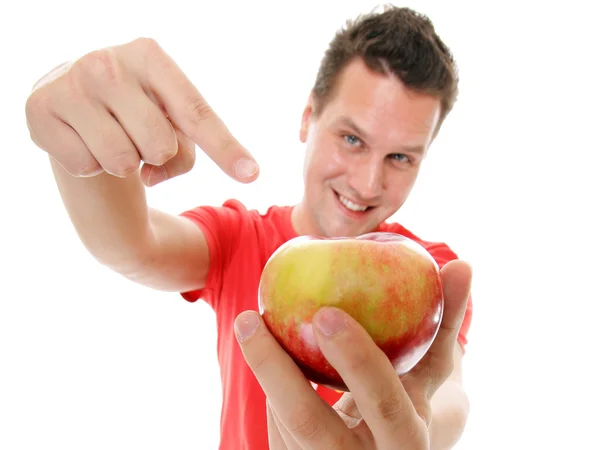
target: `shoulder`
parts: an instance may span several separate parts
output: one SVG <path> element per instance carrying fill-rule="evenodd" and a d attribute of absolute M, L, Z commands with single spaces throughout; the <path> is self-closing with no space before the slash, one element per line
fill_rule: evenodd
<path fill-rule="evenodd" d="M 238 200 L 230 199 L 223 203 L 222 208 L 228 209 L 236 214 L 241 218 L 249 219 L 258 230 L 262 230 L 266 232 L 277 232 L 286 236 L 293 232 L 291 225 L 291 216 L 292 206 L 271 205 L 262 210 L 255 208 L 250 209 Z"/>
<path fill-rule="evenodd" d="M 255 208 L 249 208 L 243 203 L 236 199 L 228 199 L 219 206 L 211 205 L 199 206 L 184 212 L 182 216 L 189 218 L 202 228 L 205 233 L 214 236 L 218 240 L 232 242 L 241 241 L 253 245 L 257 243 L 269 247 L 279 244 L 295 236 L 291 223 L 291 206 L 270 205 L 263 213 Z"/>
<path fill-rule="evenodd" d="M 229 199 L 220 205 L 205 205 L 197 206 L 182 213 L 185 216 L 194 216 L 206 214 L 221 214 L 221 215 L 233 213 L 240 216 L 248 215 L 250 212 L 243 203 L 235 199 Z"/>
<path fill-rule="evenodd" d="M 248 223 L 257 219 L 257 215 L 256 211 L 250 210 L 241 202 L 235 199 L 229 199 L 220 205 L 201 205 L 185 211 L 180 215 L 191 220 L 206 230 L 210 229 L 213 233 L 223 229 L 227 232 L 231 232 L 233 229 L 243 227 L 244 223 Z"/>
<path fill-rule="evenodd" d="M 245 204 L 238 200 L 233 198 L 227 200 L 220 205 L 204 205 L 193 208 L 182 213 L 185 216 L 195 216 L 209 214 L 214 215 L 227 216 L 234 218 L 244 219 L 245 218 L 258 221 L 281 220 L 290 207 L 284 206 L 269 206 L 265 213 L 261 213 L 257 208 L 248 208 Z"/>
<path fill-rule="evenodd" d="M 259 276 L 263 265 L 274 250 L 286 240 L 291 208 L 283 206 L 271 206 L 263 213 L 248 207 L 238 199 L 229 199 L 219 205 L 203 205 L 184 211 L 181 215 L 191 220 L 202 230 L 207 242 L 209 259 L 209 266 L 204 289 L 183 293 L 185 299 L 192 302 L 202 297 L 215 309 L 219 306 L 225 285 L 240 284 L 240 280 L 254 279 Z"/>

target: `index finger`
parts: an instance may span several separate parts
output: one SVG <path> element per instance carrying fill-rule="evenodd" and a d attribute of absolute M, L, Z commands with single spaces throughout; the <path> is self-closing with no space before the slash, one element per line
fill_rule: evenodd
<path fill-rule="evenodd" d="M 385 354 L 373 341 L 367 332 L 352 316 L 336 308 L 327 307 L 319 310 L 315 316 L 314 322 L 318 344 L 326 358 L 337 371 L 352 394 L 357 407 L 372 433 L 379 448 L 389 448 L 392 442 L 400 448 L 420 448 L 424 424 L 421 420 L 409 396 L 403 387 L 394 368 Z"/>
<path fill-rule="evenodd" d="M 186 135 L 192 139 L 224 172 L 234 179 L 241 182 L 251 182 L 257 178 L 259 169 L 255 160 L 248 150 L 239 143 L 224 123 L 173 59 L 153 39 L 138 39 L 132 43 L 119 46 L 118 51 L 123 53 L 124 60 L 131 65 L 144 89 L 152 96 L 158 97 L 161 106 L 166 112 L 170 121 Z"/>
<path fill-rule="evenodd" d="M 239 344 L 244 357 L 266 395 L 280 423 L 303 450 L 314 450 L 324 448 L 343 448 L 348 450 L 359 447 L 356 440 L 339 416 L 316 392 L 296 364 L 270 333 L 261 317 L 254 311 L 245 311 L 238 316 L 234 323 Z"/>

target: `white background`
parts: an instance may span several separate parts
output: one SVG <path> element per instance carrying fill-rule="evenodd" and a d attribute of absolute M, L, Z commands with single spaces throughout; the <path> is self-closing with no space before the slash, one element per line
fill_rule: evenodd
<path fill-rule="evenodd" d="M 273 204 L 290 204 L 300 199 L 303 148 L 297 137 L 302 109 L 326 45 L 345 20 L 378 5 L 371 1 L 221 2 L 172 0 L 167 2 L 115 1 L 89 2 L 58 0 L 50 2 L 11 2 L 0 9 L 1 57 L 1 151 L 0 432 L 0 449 L 217 449 L 221 398 L 216 352 L 214 313 L 201 302 L 191 305 L 176 295 L 141 288 L 98 265 L 83 249 L 65 213 L 44 153 L 31 143 L 25 124 L 24 105 L 33 83 L 54 66 L 92 50 L 146 36 L 154 37 L 185 71 L 239 139 L 261 163 L 262 176 L 252 187 L 235 184 L 202 155 L 191 173 L 147 191 L 151 205 L 176 214 L 200 204 L 218 204 L 232 196 L 261 211 Z M 411 199 L 394 218 L 425 239 L 445 241 L 474 266 L 474 316 L 464 363 L 465 384 L 471 398 L 471 415 L 459 449 L 600 448 L 597 438 L 598 390 L 598 228 L 598 111 L 597 24 L 590 8 L 572 1 L 560 6 L 530 2 L 413 2 L 409 5 L 429 15 L 458 60 L 461 80 L 459 100 L 433 147 Z"/>

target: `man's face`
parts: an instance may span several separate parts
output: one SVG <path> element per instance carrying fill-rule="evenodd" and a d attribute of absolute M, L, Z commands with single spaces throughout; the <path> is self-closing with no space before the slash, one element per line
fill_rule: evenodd
<path fill-rule="evenodd" d="M 440 100 L 431 96 L 410 91 L 395 76 L 378 74 L 369 70 L 362 60 L 355 60 L 346 68 L 338 79 L 336 92 L 319 115 L 315 117 L 310 99 L 303 115 L 300 138 L 307 146 L 304 170 L 305 196 L 294 212 L 294 225 L 301 234 L 317 234 L 323 236 L 355 236 L 371 231 L 397 211 L 406 200 L 415 182 L 422 161 L 433 137 L 440 114 Z"/>

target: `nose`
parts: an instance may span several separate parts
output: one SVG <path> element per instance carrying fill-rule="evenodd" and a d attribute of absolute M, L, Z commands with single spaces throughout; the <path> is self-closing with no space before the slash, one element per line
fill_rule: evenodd
<path fill-rule="evenodd" d="M 370 154 L 368 158 L 358 158 L 349 168 L 348 175 L 350 187 L 354 190 L 359 198 L 357 200 L 361 199 L 367 201 L 373 200 L 382 194 L 384 186 L 384 166 L 383 161 Z"/>

